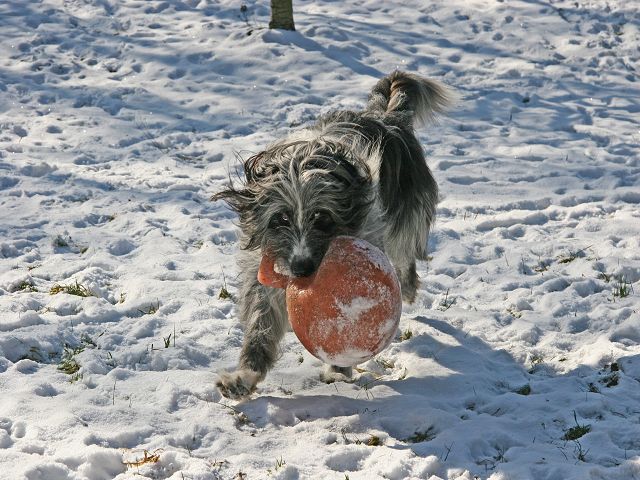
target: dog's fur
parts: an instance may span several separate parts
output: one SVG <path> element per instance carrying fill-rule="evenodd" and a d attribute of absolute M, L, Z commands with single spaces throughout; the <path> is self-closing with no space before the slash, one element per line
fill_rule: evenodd
<path fill-rule="evenodd" d="M 223 395 L 232 398 L 241 398 L 250 394 L 277 360 L 279 342 L 289 326 L 283 290 L 262 286 L 256 279 L 262 253 L 266 252 L 275 257 L 278 271 L 293 276 L 309 276 L 318 267 L 332 239 L 339 235 L 349 235 L 365 239 L 385 251 L 397 270 L 404 301 L 414 301 L 418 284 L 415 259 L 425 259 L 428 233 L 434 218 L 438 192 L 436 182 L 426 163 L 422 148 L 414 134 L 416 124 L 433 118 L 448 105 L 447 89 L 437 82 L 402 72 L 395 72 L 376 83 L 364 111 L 338 111 L 324 116 L 312 127 L 299 131 L 250 158 L 244 163 L 245 181 L 239 186 L 232 185 L 212 198 L 225 200 L 238 215 L 242 234 L 241 270 L 242 284 L 239 300 L 240 318 L 246 329 L 238 369 L 234 372 L 221 374 L 217 385 Z M 329 366 L 323 377 L 326 382 L 351 377 L 351 369 Z"/>

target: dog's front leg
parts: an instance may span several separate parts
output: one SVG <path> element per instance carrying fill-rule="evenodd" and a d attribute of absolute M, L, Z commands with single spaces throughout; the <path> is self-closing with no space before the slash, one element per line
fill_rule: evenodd
<path fill-rule="evenodd" d="M 222 394 L 227 398 L 238 399 L 248 396 L 255 390 L 257 383 L 264 379 L 268 370 L 272 368 L 278 356 L 279 344 L 286 330 L 287 322 L 283 291 L 266 287 L 258 283 L 252 274 L 252 280 L 243 288 L 240 309 L 243 322 L 245 326 L 244 338 L 238 368 L 233 372 L 220 372 L 217 386 Z"/>

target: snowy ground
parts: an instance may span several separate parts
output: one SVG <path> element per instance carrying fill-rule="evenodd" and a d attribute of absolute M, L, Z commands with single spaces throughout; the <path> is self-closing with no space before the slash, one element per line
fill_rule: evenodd
<path fill-rule="evenodd" d="M 297 33 L 268 31 L 268 2 L 219 1 L 3 0 L 0 4 L 0 472 L 3 479 L 358 479 L 627 480 L 640 478 L 640 92 L 640 7 L 631 0 L 555 1 L 419 0 L 295 1 Z M 222 204 L 208 202 L 242 157 L 332 108 L 362 106 L 375 79 L 396 68 L 422 73 L 452 85 L 462 98 L 448 119 L 419 133 L 442 191 L 437 223 L 429 243 L 432 260 L 419 266 L 423 283 L 416 304 L 405 307 L 401 324 L 405 336 L 365 366 L 354 384 L 325 385 L 318 380 L 320 364 L 288 333 L 280 361 L 253 398 L 240 404 L 222 399 L 214 387 L 216 371 L 234 366 L 242 339 L 232 299 L 218 298 L 222 288 L 237 293 L 237 235 L 232 214 Z M 96 296 L 49 292 L 76 283 Z"/>

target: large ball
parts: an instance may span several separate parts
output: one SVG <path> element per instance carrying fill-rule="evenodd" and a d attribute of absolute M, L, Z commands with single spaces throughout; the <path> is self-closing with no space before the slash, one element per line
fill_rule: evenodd
<path fill-rule="evenodd" d="M 384 253 L 364 240 L 345 236 L 334 239 L 315 274 L 309 277 L 288 279 L 273 271 L 273 261 L 263 259 L 258 278 L 263 284 L 279 287 L 286 285 L 287 310 L 290 322 L 296 335 L 308 351 L 326 363 L 344 367 L 356 365 L 370 359 L 389 345 L 398 327 L 402 307 L 400 287 L 395 270 Z"/>

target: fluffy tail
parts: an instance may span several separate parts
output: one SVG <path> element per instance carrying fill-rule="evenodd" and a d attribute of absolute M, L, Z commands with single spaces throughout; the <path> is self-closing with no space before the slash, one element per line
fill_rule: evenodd
<path fill-rule="evenodd" d="M 452 94 L 445 86 L 436 81 L 405 72 L 396 71 L 379 80 L 372 90 L 368 102 L 367 110 L 386 115 L 403 114 L 409 117 L 411 125 L 422 124 L 435 119 L 436 115 L 445 111 L 452 101 Z"/>

